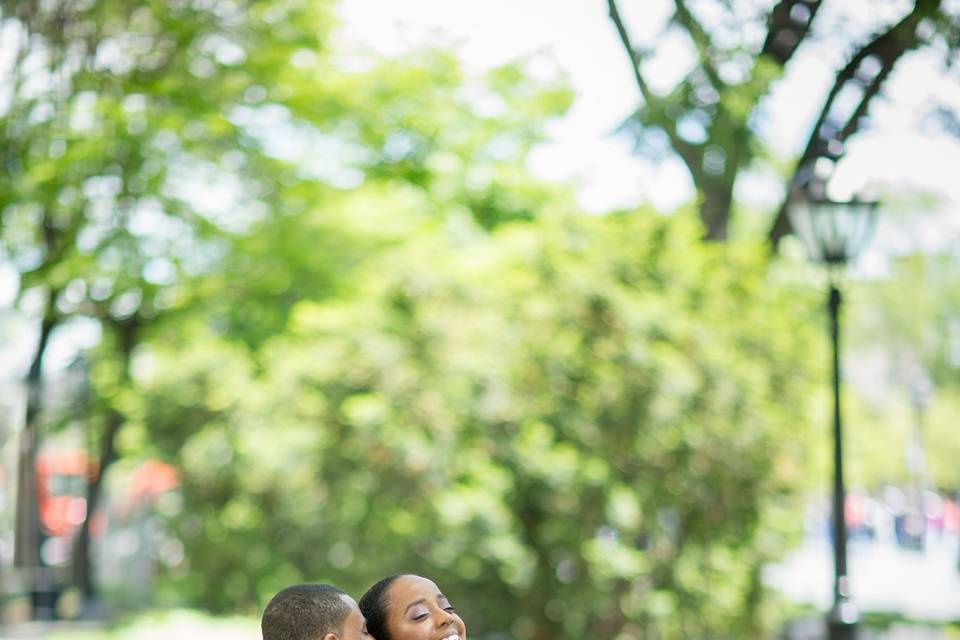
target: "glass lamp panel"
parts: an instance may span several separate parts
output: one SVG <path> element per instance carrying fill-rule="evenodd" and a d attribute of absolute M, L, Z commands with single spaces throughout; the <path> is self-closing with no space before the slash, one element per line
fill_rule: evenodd
<path fill-rule="evenodd" d="M 814 202 L 812 207 L 816 237 L 821 249 L 820 251 L 824 261 L 830 263 L 843 262 L 845 246 L 843 233 L 846 229 L 838 209 L 828 202 Z"/>
<path fill-rule="evenodd" d="M 823 260 L 817 235 L 814 230 L 813 220 L 814 216 L 813 209 L 809 201 L 805 200 L 796 200 L 788 206 L 788 214 L 792 227 L 801 240 L 811 261 L 818 262 Z"/>
<path fill-rule="evenodd" d="M 857 224 L 856 228 L 851 232 L 851 236 L 848 246 L 847 252 L 850 259 L 856 257 L 866 245 L 872 235 L 876 221 L 876 202 L 857 202 L 849 204 L 856 207 L 857 215 L 856 220 Z"/>
<path fill-rule="evenodd" d="M 853 250 L 859 243 L 859 231 L 862 226 L 862 212 L 856 203 L 832 203 L 831 207 L 837 224 L 838 236 L 837 256 L 839 262 L 846 262 L 854 257 Z"/>

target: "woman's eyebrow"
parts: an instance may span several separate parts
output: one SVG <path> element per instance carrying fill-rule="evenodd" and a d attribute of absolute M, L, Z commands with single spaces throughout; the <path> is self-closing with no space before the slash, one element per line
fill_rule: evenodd
<path fill-rule="evenodd" d="M 426 598 L 421 598 L 412 602 L 405 608 L 405 612 L 409 610 L 411 608 L 416 605 L 425 603 L 426 602 Z"/>

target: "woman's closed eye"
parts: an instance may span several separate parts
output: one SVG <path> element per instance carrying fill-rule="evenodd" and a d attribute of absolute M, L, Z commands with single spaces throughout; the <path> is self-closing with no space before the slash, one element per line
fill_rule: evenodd
<path fill-rule="evenodd" d="M 410 610 L 409 615 L 410 619 L 416 622 L 423 620 L 429 616 L 429 611 L 424 607 L 417 607 Z"/>

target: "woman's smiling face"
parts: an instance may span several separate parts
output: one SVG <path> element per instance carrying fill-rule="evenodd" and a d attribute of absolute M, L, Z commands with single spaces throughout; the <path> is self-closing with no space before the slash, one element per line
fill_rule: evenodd
<path fill-rule="evenodd" d="M 466 629 L 463 621 L 455 612 L 449 601 L 432 581 L 422 577 L 413 575 L 404 575 L 397 578 L 389 587 L 387 594 L 388 609 L 387 626 L 390 632 L 391 640 L 466 640 Z"/>

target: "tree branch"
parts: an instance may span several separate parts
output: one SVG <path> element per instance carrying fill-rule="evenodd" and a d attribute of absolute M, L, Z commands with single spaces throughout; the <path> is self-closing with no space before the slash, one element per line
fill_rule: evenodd
<path fill-rule="evenodd" d="M 893 69 L 894 65 L 892 61 L 890 64 L 885 64 L 870 83 L 864 90 L 861 100 L 851 116 L 838 134 L 837 139 L 842 142 L 857 132 L 860 127 L 860 123 L 866 114 L 871 100 L 880 92 L 882 85 Z M 896 56 L 899 58 L 902 52 Z"/>
<path fill-rule="evenodd" d="M 760 55 L 774 59 L 781 67 L 786 64 L 809 33 L 813 21 L 822 3 L 822 0 L 780 0 L 771 11 L 768 18 L 768 32 Z"/>
<path fill-rule="evenodd" d="M 700 66 L 715 89 L 719 91 L 726 85 L 719 76 L 710 54 L 711 40 L 709 35 L 697 19 L 690 11 L 685 0 L 674 0 L 675 11 L 674 18 L 687 32 L 697 49 Z"/>
<path fill-rule="evenodd" d="M 942 0 L 917 0 L 911 12 L 897 23 L 858 50 L 838 74 L 815 124 L 803 153 L 795 167 L 789 186 L 800 186 L 804 173 L 818 158 L 827 157 L 837 159 L 842 156 L 842 143 L 860 130 L 872 99 L 881 91 L 883 84 L 902 55 L 918 45 L 917 29 L 922 19 L 931 15 L 939 9 Z M 832 123 L 830 119 L 834 104 L 841 91 L 852 83 L 862 90 L 861 98 L 855 110 L 840 123 Z M 782 237 L 791 232 L 787 211 L 789 192 L 778 212 L 768 236 L 771 243 L 775 248 Z M 869 59 L 877 60 L 881 66 L 872 77 L 863 79 L 861 65 Z"/>
<path fill-rule="evenodd" d="M 615 0 L 608 0 L 609 14 L 616 28 L 631 65 L 635 80 L 645 103 L 649 106 L 659 105 L 662 101 L 650 88 L 645 79 L 640 68 L 641 59 L 633 45 L 622 19 Z M 677 132 L 675 121 L 669 120 L 656 123 L 667 135 L 674 150 L 682 159 L 692 174 L 698 175 L 701 169 L 700 150 L 695 146 L 683 140 Z"/>
<path fill-rule="evenodd" d="M 621 17 L 615 0 L 608 0 L 609 15 L 614 23 L 621 41 L 625 49 L 633 71 L 635 80 L 642 96 L 647 103 L 651 102 L 656 98 L 646 83 L 639 66 L 640 62 L 640 58 L 632 44 L 629 36 Z"/>

